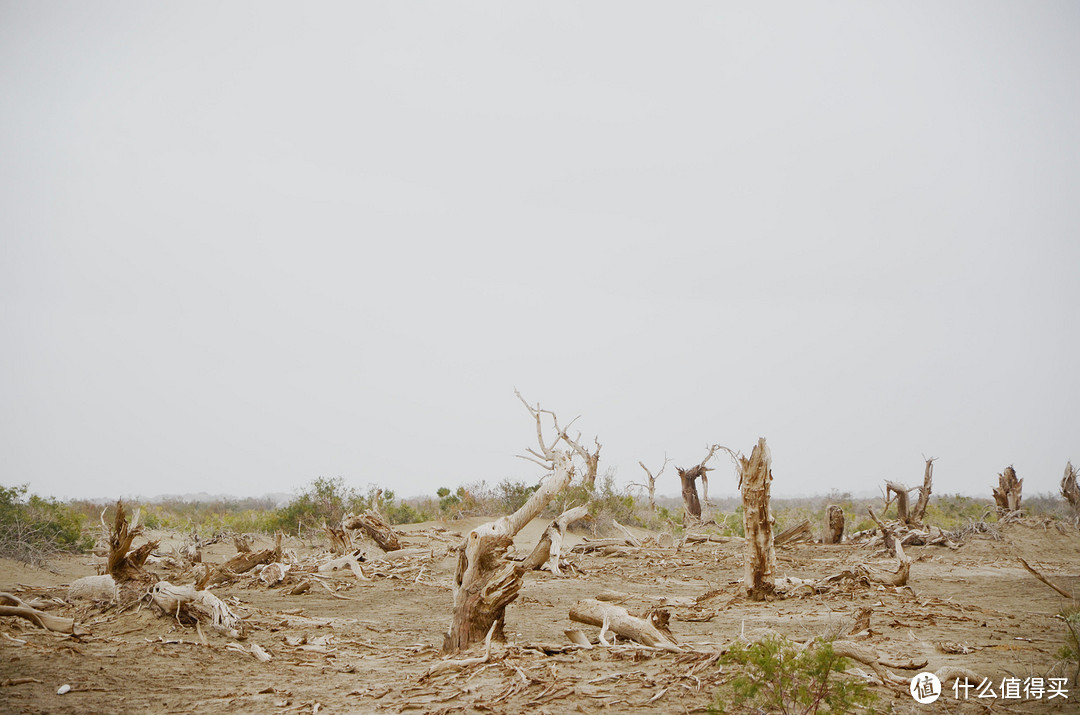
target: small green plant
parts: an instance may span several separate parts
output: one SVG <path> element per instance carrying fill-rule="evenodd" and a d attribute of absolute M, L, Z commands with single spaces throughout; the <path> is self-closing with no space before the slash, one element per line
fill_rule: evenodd
<path fill-rule="evenodd" d="M 818 639 L 804 649 L 777 635 L 747 645 L 735 644 L 722 659 L 721 664 L 736 666 L 739 672 L 719 690 L 709 708 L 710 713 L 726 713 L 729 706 L 736 712 L 757 712 L 808 715 L 815 713 L 849 713 L 858 708 L 868 709 L 876 698 L 865 683 L 842 676 L 848 665 L 847 660 L 837 655 L 829 641 Z"/>

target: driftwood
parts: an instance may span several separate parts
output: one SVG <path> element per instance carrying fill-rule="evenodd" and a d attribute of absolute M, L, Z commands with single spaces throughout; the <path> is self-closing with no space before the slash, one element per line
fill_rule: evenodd
<path fill-rule="evenodd" d="M 366 534 L 385 552 L 395 551 L 401 548 L 399 536 L 380 514 L 371 509 L 362 515 L 347 515 L 342 521 L 342 527 L 347 530 L 354 529 L 362 530 Z"/>
<path fill-rule="evenodd" d="M 539 515 L 555 496 L 569 485 L 573 471 L 571 456 L 567 451 L 555 449 L 560 440 L 568 441 L 563 431 L 559 429 L 555 414 L 530 405 L 516 393 L 535 420 L 539 451 L 527 449 L 531 457 L 524 457 L 549 469 L 550 474 L 524 505 L 512 514 L 482 525 L 469 532 L 460 548 L 458 563 L 453 583 L 454 611 L 450 629 L 444 639 L 444 652 L 460 652 L 481 639 L 493 628 L 493 636 L 501 641 L 506 606 L 516 598 L 522 586 L 524 566 L 508 560 L 505 555 L 516 535 L 526 524 Z M 542 414 L 548 414 L 553 421 L 557 438 L 548 446 L 543 436 Z"/>
<path fill-rule="evenodd" d="M 675 639 L 667 628 L 667 612 L 660 609 L 654 610 L 647 619 L 638 618 L 630 615 L 624 608 L 594 599 L 584 599 L 571 608 L 569 616 L 572 621 L 600 627 L 602 643 L 604 631 L 609 630 L 622 637 L 650 647 L 676 652 L 681 651 Z"/>
<path fill-rule="evenodd" d="M 281 533 L 277 534 L 275 548 L 261 550 L 257 552 L 240 552 L 230 559 L 218 566 L 204 578 L 200 580 L 200 587 L 214 586 L 225 583 L 238 576 L 245 573 L 258 566 L 280 561 L 281 557 Z"/>
<path fill-rule="evenodd" d="M 773 542 L 776 547 L 789 543 L 808 540 L 812 538 L 812 526 L 810 520 L 804 520 L 781 532 L 775 536 Z"/>
<path fill-rule="evenodd" d="M 566 510 L 548 525 L 536 546 L 523 563 L 525 570 L 529 571 L 541 569 L 547 569 L 557 576 L 562 576 L 559 565 L 562 541 L 566 530 L 570 524 L 588 515 L 588 509 L 587 504 Z"/>
<path fill-rule="evenodd" d="M 740 457 L 740 487 L 744 509 L 745 547 L 746 551 L 744 575 L 744 586 L 751 600 L 764 600 L 775 591 L 775 553 L 772 526 L 773 520 L 770 509 L 771 453 L 764 438 L 760 438 L 749 458 Z"/>
<path fill-rule="evenodd" d="M 1061 482 L 1061 491 L 1062 495 L 1076 514 L 1080 515 L 1080 488 L 1077 483 L 1077 471 L 1069 460 L 1065 468 L 1064 475 Z"/>
<path fill-rule="evenodd" d="M 845 519 L 843 509 L 839 506 L 835 505 L 831 505 L 826 509 L 825 525 L 823 541 L 826 544 L 837 544 L 842 543 L 845 523 Z"/>
<path fill-rule="evenodd" d="M 705 465 L 721 447 L 717 445 L 712 445 L 704 459 L 696 465 L 687 469 L 675 468 L 681 480 L 682 494 L 684 505 L 684 523 L 692 523 L 701 519 L 701 501 L 698 495 L 696 480 L 701 479 L 705 501 L 708 502 L 708 481 L 707 472 L 714 469 Z"/>
<path fill-rule="evenodd" d="M 999 486 L 993 489 L 993 494 L 999 513 L 1006 514 L 1020 510 L 1022 486 L 1023 479 L 1018 479 L 1014 468 L 1010 464 L 999 476 Z"/>
<path fill-rule="evenodd" d="M 252 551 L 252 542 L 251 537 L 244 534 L 233 534 L 233 542 L 236 549 L 239 553 L 247 553 Z"/>
<path fill-rule="evenodd" d="M 199 623 L 206 622 L 215 630 L 229 637 L 240 639 L 244 634 L 244 625 L 241 619 L 220 599 L 208 591 L 195 589 L 194 586 L 176 586 L 167 581 L 159 581 L 151 590 L 152 602 L 164 612 L 177 618 L 185 617 L 190 620 Z"/>
<path fill-rule="evenodd" d="M 1043 583 L 1064 597 L 1072 600 L 1074 595 L 1049 580 L 1044 576 L 1032 567 L 1021 557 L 1017 556 L 1017 558 L 1024 568 L 1036 578 Z"/>
<path fill-rule="evenodd" d="M 0 593 L 0 616 L 10 616 L 19 617 L 30 621 L 42 628 L 49 631 L 68 634 L 77 634 L 82 633 L 81 629 L 77 629 L 74 619 L 57 616 L 43 612 L 29 605 L 14 595 L 6 593 Z"/>

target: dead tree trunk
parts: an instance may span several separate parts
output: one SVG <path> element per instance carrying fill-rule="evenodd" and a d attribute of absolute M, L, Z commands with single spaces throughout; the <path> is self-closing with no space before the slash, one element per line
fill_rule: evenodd
<path fill-rule="evenodd" d="M 655 495 L 656 481 L 663 473 L 669 460 L 665 454 L 664 463 L 659 471 L 655 475 L 645 466 L 643 462 L 639 461 L 639 465 L 645 472 L 647 476 L 647 482 L 643 484 L 639 483 L 632 484 L 632 486 L 638 486 L 646 488 L 648 493 L 649 505 L 650 511 L 655 511 Z"/>
<path fill-rule="evenodd" d="M 771 454 L 764 438 L 760 438 L 749 459 L 741 458 L 740 488 L 743 502 L 746 552 L 744 582 L 749 597 L 753 600 L 764 600 L 775 592 L 775 553 L 772 529 L 773 521 L 770 508 Z"/>
<path fill-rule="evenodd" d="M 1067 463 L 1061 485 L 1061 493 L 1076 514 L 1080 514 L 1080 489 L 1077 482 L 1077 472 L 1071 461 Z"/>
<path fill-rule="evenodd" d="M 360 529 L 372 539 L 385 552 L 395 551 L 401 548 L 398 535 L 380 514 L 372 509 L 360 516 L 348 515 L 342 520 L 342 527 L 347 530 Z"/>
<path fill-rule="evenodd" d="M 1004 514 L 1014 512 L 1020 509 L 1022 485 L 1023 479 L 1018 479 L 1014 469 L 1011 464 L 999 475 L 999 487 L 993 488 L 993 494 L 999 513 Z"/>
<path fill-rule="evenodd" d="M 908 495 L 910 488 L 892 481 L 886 481 L 886 510 L 889 503 L 895 499 L 897 507 L 897 519 L 903 524 L 908 525 L 912 524 L 909 512 L 909 504 Z M 896 497 L 889 497 L 892 493 Z"/>
<path fill-rule="evenodd" d="M 461 547 L 454 583 L 454 611 L 450 629 L 444 638 L 443 652 L 454 653 L 467 649 L 472 643 L 483 641 L 493 627 L 495 638 L 502 639 L 505 609 L 517 596 L 522 586 L 525 565 L 505 559 L 506 550 L 512 545 L 514 536 L 529 522 L 541 513 L 545 506 L 570 483 L 573 469 L 570 453 L 554 449 L 560 440 L 566 440 L 565 434 L 560 431 L 554 413 L 530 405 L 517 394 L 535 419 L 539 450 L 528 449 L 532 457 L 525 457 L 551 470 L 551 474 L 522 507 L 512 514 L 474 528 L 466 537 Z M 549 414 L 555 424 L 557 436 L 549 446 L 543 438 L 542 413 Z"/>
<path fill-rule="evenodd" d="M 580 445 L 580 432 L 575 440 L 571 440 L 563 429 L 560 433 L 561 439 L 566 442 L 581 459 L 585 466 L 582 476 L 582 484 L 591 491 L 594 487 L 598 471 L 599 454 L 602 446 L 598 441 L 598 438 L 594 438 L 595 450 L 590 452 Z"/>
<path fill-rule="evenodd" d="M 825 526 L 823 540 L 825 544 L 837 544 L 842 543 L 845 524 L 845 519 L 843 509 L 836 505 L 830 505 L 826 511 Z"/>
<path fill-rule="evenodd" d="M 707 498 L 708 483 L 707 472 L 713 469 L 705 466 L 719 448 L 717 445 L 712 445 L 704 459 L 698 464 L 688 469 L 676 468 L 681 481 L 684 506 L 684 524 L 693 523 L 701 520 L 701 502 L 698 495 L 696 480 L 700 478 L 703 486 L 706 502 Z"/>
<path fill-rule="evenodd" d="M 526 571 L 548 568 L 555 576 L 561 576 L 559 565 L 562 541 L 569 524 L 588 516 L 588 505 L 583 505 L 566 510 L 558 517 L 549 524 L 536 546 L 523 563 Z"/>
<path fill-rule="evenodd" d="M 924 478 L 922 486 L 919 489 L 919 495 L 913 508 L 910 515 L 912 524 L 923 524 L 925 516 L 932 490 L 933 464 L 936 458 L 935 457 L 925 458 Z"/>

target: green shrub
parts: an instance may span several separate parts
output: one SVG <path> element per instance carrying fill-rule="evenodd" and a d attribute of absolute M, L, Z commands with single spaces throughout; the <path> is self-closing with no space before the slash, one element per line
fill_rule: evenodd
<path fill-rule="evenodd" d="M 1062 619 L 1066 628 L 1065 643 L 1058 652 L 1058 657 L 1073 668 L 1073 685 L 1080 684 L 1080 606 L 1074 601 L 1071 605 L 1062 610 L 1058 617 Z"/>
<path fill-rule="evenodd" d="M 847 668 L 847 660 L 835 654 L 831 642 L 819 639 L 809 646 L 801 649 L 791 642 L 775 635 L 748 645 L 736 644 L 720 659 L 723 665 L 734 666 L 739 670 L 717 693 L 708 712 L 725 713 L 729 705 L 740 711 L 808 715 L 821 711 L 828 713 L 849 713 L 860 707 L 867 708 L 876 699 L 865 683 L 841 676 Z"/>
<path fill-rule="evenodd" d="M 86 552 L 93 546 L 93 540 L 82 532 L 86 517 L 70 507 L 51 498 L 43 498 L 36 495 L 27 496 L 28 485 L 12 487 L 0 486 L 0 556 L 16 559 L 34 565 L 44 564 L 53 555 L 60 552 Z"/>

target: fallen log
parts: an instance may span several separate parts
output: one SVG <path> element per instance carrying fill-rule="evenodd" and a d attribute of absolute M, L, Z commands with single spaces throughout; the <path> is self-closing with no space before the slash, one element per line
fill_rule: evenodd
<path fill-rule="evenodd" d="M 76 634 L 77 629 L 74 619 L 57 616 L 43 612 L 30 606 L 16 596 L 6 593 L 0 593 L 0 616 L 10 616 L 19 617 L 30 621 L 46 630 L 59 633 Z"/>
<path fill-rule="evenodd" d="M 240 639 L 244 638 L 244 623 L 222 600 L 208 591 L 196 590 L 193 585 L 177 586 L 167 581 L 159 581 L 151 590 L 152 602 L 166 614 L 179 618 L 183 616 L 197 623 L 207 622 L 211 628 L 231 638 Z"/>
<path fill-rule="evenodd" d="M 812 538 L 812 526 L 810 520 L 805 520 L 781 532 L 774 537 L 774 546 L 781 546 L 788 543 L 793 543 L 799 541 L 808 540 Z"/>
<path fill-rule="evenodd" d="M 572 621 L 600 627 L 609 630 L 626 639 L 648 646 L 674 652 L 681 652 L 680 647 L 670 632 L 666 632 L 666 619 L 660 615 L 661 611 L 654 611 L 648 620 L 632 616 L 622 607 L 592 599 L 584 599 L 576 604 L 570 609 L 569 616 Z"/>
<path fill-rule="evenodd" d="M 362 531 L 368 536 L 385 552 L 395 551 L 401 548 L 399 536 L 380 514 L 370 510 L 362 515 L 348 515 L 342 519 L 342 528 L 347 530 L 358 529 Z"/>

